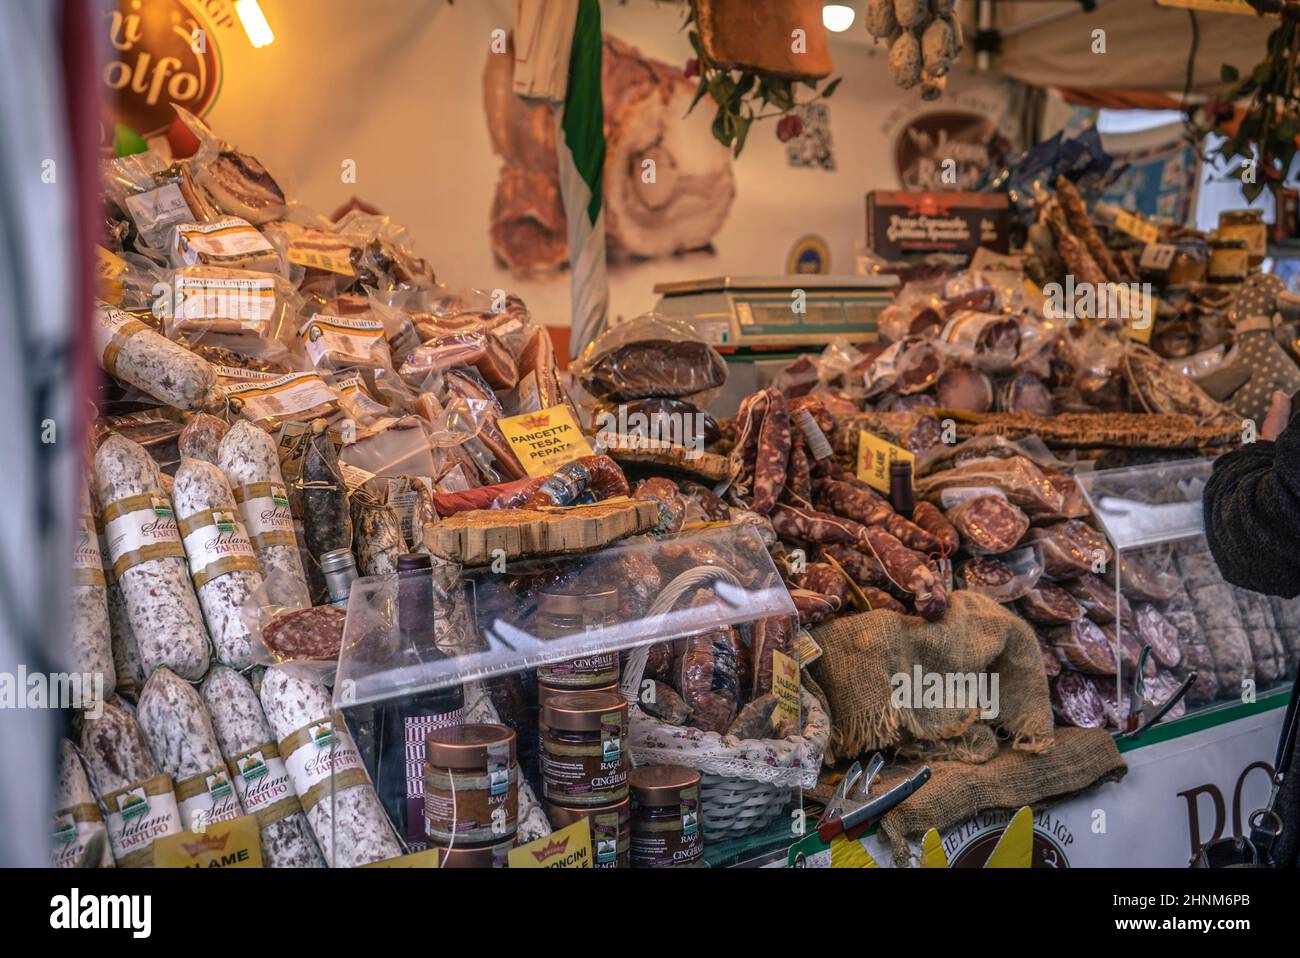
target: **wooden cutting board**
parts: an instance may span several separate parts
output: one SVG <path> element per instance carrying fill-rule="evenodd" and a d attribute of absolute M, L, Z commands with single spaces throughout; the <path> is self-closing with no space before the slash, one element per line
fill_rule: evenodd
<path fill-rule="evenodd" d="M 623 499 L 584 506 L 551 509 L 479 510 L 462 512 L 425 527 L 423 531 L 424 543 L 432 553 L 468 566 L 488 565 L 501 555 L 506 559 L 582 552 L 601 548 L 625 537 L 651 531 L 660 518 L 659 502 Z"/>

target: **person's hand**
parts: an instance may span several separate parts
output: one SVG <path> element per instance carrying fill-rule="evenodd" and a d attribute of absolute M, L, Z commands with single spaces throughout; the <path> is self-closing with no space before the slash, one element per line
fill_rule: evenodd
<path fill-rule="evenodd" d="M 1286 393 L 1279 391 L 1273 392 L 1269 409 L 1260 428 L 1260 438 L 1270 441 L 1275 441 L 1286 427 L 1291 415 L 1291 399 Z"/>

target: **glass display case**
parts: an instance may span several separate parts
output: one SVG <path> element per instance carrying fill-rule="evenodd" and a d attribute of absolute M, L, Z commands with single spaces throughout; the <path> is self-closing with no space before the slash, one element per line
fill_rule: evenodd
<path fill-rule="evenodd" d="M 1258 695 L 1289 680 L 1300 651 L 1300 604 L 1238 588 L 1223 581 L 1204 536 L 1201 496 L 1213 465 L 1209 459 L 1191 459 L 1085 473 L 1076 477 L 1108 544 L 1100 568 L 1113 585 L 1114 612 L 1093 617 L 1111 620 L 1103 629 L 1114 660 L 1114 677 L 1096 683 L 1103 697 L 1107 724 L 1129 734 L 1156 720 L 1173 720 L 1193 710 L 1253 701 Z M 1162 715 L 1159 708 L 1181 692 L 1194 672 L 1184 696 Z M 1141 665 L 1143 695 L 1133 695 Z"/>
<path fill-rule="evenodd" d="M 797 613 L 757 527 L 722 524 L 666 538 L 636 537 L 597 552 L 505 562 L 464 570 L 436 559 L 393 575 L 356 580 L 352 588 L 332 698 L 404 854 L 428 849 L 431 867 L 506 865 L 514 848 L 543 839 L 552 832 L 586 819 L 595 866 L 702 864 L 702 845 L 759 831 L 783 816 L 799 815 L 801 788 L 812 787 L 828 733 L 829 721 L 799 681 Z M 354 769 L 334 770 L 332 829 L 342 837 L 339 798 L 357 779 Z"/>

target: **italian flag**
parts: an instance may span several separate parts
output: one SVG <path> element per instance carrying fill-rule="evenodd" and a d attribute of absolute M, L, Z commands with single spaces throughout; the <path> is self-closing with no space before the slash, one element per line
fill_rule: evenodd
<path fill-rule="evenodd" d="M 602 182 L 606 152 L 602 96 L 602 30 L 598 0 L 577 0 L 565 98 L 557 110 L 557 143 L 561 194 L 567 221 L 567 240 L 571 270 L 571 356 L 576 358 L 584 347 L 605 329 L 608 317 L 608 292 Z"/>

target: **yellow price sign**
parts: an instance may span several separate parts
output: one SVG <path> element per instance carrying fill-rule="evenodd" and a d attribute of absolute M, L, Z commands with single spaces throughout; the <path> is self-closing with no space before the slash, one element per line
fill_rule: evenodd
<path fill-rule="evenodd" d="M 203 832 L 185 831 L 158 839 L 154 845 L 154 865 L 161 868 L 263 868 L 257 817 L 252 814 L 206 826 Z"/>
<path fill-rule="evenodd" d="M 584 818 L 572 824 L 526 844 L 510 850 L 508 860 L 508 868 L 570 868 L 587 869 L 592 868 L 592 857 L 591 832 L 588 820 Z"/>
<path fill-rule="evenodd" d="M 905 461 L 915 465 L 915 456 L 909 451 L 875 435 L 864 431 L 860 433 L 857 466 L 857 477 L 886 495 L 890 491 L 890 465 L 896 461 Z"/>
<path fill-rule="evenodd" d="M 535 412 L 502 419 L 498 422 L 502 432 L 528 475 L 535 478 L 549 475 L 561 466 L 578 458 L 592 453 L 591 447 L 567 406 L 559 405 Z"/>

